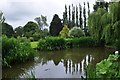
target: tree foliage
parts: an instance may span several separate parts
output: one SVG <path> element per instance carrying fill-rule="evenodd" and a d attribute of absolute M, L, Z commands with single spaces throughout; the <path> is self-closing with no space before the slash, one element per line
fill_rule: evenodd
<path fill-rule="evenodd" d="M 84 1 L 83 13 L 84 21 L 84 25 L 85 35 L 87 33 L 87 29 L 86 22 L 86 12 L 85 3 Z"/>
<path fill-rule="evenodd" d="M 72 26 L 75 26 L 75 8 L 72 3 Z"/>
<path fill-rule="evenodd" d="M 104 1 L 105 0 L 101 1 L 96 1 L 94 5 L 93 6 L 94 12 L 96 12 L 98 8 L 102 8 L 107 11 L 108 11 L 108 9 L 109 3 Z"/>
<path fill-rule="evenodd" d="M 68 34 L 69 32 L 69 27 L 68 29 L 67 25 L 64 25 L 63 29 L 60 31 L 60 35 L 61 37 L 65 37 L 65 38 L 69 36 Z"/>
<path fill-rule="evenodd" d="M 14 35 L 14 31 L 12 26 L 7 23 L 2 23 L 2 34 L 4 34 L 9 37 L 13 36 Z"/>
<path fill-rule="evenodd" d="M 16 36 L 21 36 L 22 37 L 24 33 L 23 32 L 23 28 L 24 27 L 20 26 L 16 28 L 15 29 L 15 36 L 18 37 Z"/>
<path fill-rule="evenodd" d="M 109 8 L 109 12 L 108 12 L 103 8 L 98 8 L 96 12 L 91 13 L 88 19 L 89 31 L 91 35 L 99 41 L 104 40 L 105 40 L 106 44 L 113 45 L 119 42 L 120 40 L 120 35 L 119 37 L 120 29 L 120 14 L 119 16 L 120 12 L 120 2 L 114 3 L 116 2 L 112 2 L 111 4 L 110 2 Z M 118 44 L 114 46 L 119 46 L 119 44 Z"/>
<path fill-rule="evenodd" d="M 65 12 L 63 12 L 63 24 L 68 24 L 68 20 L 67 11 L 67 5 L 65 5 Z"/>
<path fill-rule="evenodd" d="M 69 36 L 72 37 L 80 37 L 85 35 L 85 34 L 81 28 L 79 27 L 73 27 L 69 32 Z"/>
<path fill-rule="evenodd" d="M 90 9 L 89 2 L 87 2 L 88 8 L 88 17 L 90 13 Z"/>
<path fill-rule="evenodd" d="M 53 36 L 58 36 L 60 31 L 61 31 L 63 27 L 61 21 L 61 20 L 57 14 L 55 14 L 53 18 L 51 23 L 50 24 L 50 35 Z"/>
<path fill-rule="evenodd" d="M 83 21 L 82 16 L 82 7 L 80 3 L 79 6 L 79 11 L 80 9 L 79 14 L 79 18 L 80 28 L 82 29 L 83 28 L 82 25 Z"/>
<path fill-rule="evenodd" d="M 34 22 L 30 21 L 23 27 L 24 35 L 24 36 L 29 37 L 31 37 L 34 32 L 35 34 L 36 29 L 39 29 L 37 24 Z"/>
<path fill-rule="evenodd" d="M 34 20 L 37 22 L 39 29 L 43 29 L 43 27 L 48 26 L 47 21 L 47 17 L 42 15 L 40 17 L 36 17 Z"/>
<path fill-rule="evenodd" d="M 76 4 L 76 26 L 78 26 L 78 8 Z"/>
<path fill-rule="evenodd" d="M 94 12 L 89 15 L 88 22 L 88 27 L 89 25 L 88 29 L 90 34 L 96 39 L 98 40 L 96 41 L 100 41 L 101 39 L 104 26 L 100 24 L 103 24 L 101 22 L 101 18 L 106 12 L 104 9 L 100 8 L 96 11 L 98 12 Z"/>

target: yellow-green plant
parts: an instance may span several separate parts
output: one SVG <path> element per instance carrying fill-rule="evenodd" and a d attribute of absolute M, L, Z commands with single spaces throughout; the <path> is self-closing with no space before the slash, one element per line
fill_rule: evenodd
<path fill-rule="evenodd" d="M 60 31 L 60 36 L 66 38 L 68 37 L 69 29 L 67 25 L 64 25 L 63 29 Z"/>

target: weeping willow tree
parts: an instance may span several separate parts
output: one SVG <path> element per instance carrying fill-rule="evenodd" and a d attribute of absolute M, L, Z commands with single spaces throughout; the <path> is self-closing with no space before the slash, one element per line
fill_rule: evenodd
<path fill-rule="evenodd" d="M 108 12 L 104 14 L 101 18 L 101 24 L 103 27 L 103 31 L 102 33 L 101 31 L 102 35 L 101 39 L 106 41 L 107 44 L 111 42 L 112 42 L 111 34 L 112 36 L 113 34 L 112 35 L 113 31 L 111 23 L 112 21 L 111 16 Z"/>
<path fill-rule="evenodd" d="M 117 41 L 120 41 L 120 35 L 119 37 L 120 29 L 120 2 L 116 2 L 118 3 L 111 3 L 111 5 L 109 7 L 109 12 L 103 16 L 101 17 L 103 18 L 102 21 L 103 25 L 105 26 L 103 34 L 105 38 L 106 43 L 113 44 L 113 45 L 117 43 Z M 118 43 L 117 45 L 119 45 Z"/>
<path fill-rule="evenodd" d="M 92 14 L 89 15 L 88 20 L 88 28 L 89 32 L 91 35 L 92 36 L 99 42 L 101 41 L 102 34 L 104 26 L 103 26 L 101 22 L 101 18 L 106 12 L 104 9 L 100 8 L 99 7 L 97 11 L 92 13 Z"/>
<path fill-rule="evenodd" d="M 112 18 L 112 21 L 113 25 L 115 22 L 120 20 L 120 2 L 115 2 L 113 3 L 109 6 L 110 14 Z"/>
<path fill-rule="evenodd" d="M 91 35 L 92 36 L 96 39 L 97 39 L 97 41 L 105 40 L 106 44 L 109 45 L 115 45 L 116 49 L 119 50 L 120 50 L 120 2 L 112 2 L 112 4 L 111 2 L 109 6 L 109 10 L 108 12 L 103 9 L 99 8 L 98 10 L 97 8 L 97 11 L 90 14 L 88 18 L 88 28 L 89 32 Z"/>

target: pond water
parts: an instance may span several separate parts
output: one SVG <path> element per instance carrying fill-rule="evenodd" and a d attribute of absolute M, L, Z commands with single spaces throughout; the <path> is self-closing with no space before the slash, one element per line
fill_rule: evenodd
<path fill-rule="evenodd" d="M 50 51 L 38 52 L 38 53 L 34 59 L 34 61 L 29 61 L 19 64 L 14 64 L 13 63 L 12 68 L 3 68 L 2 70 L 2 74 L 3 78 L 22 78 L 26 76 L 27 75 L 31 75 L 31 70 L 34 73 L 36 78 L 81 78 L 81 76 L 85 77 L 85 66 L 89 63 L 93 64 L 95 67 L 96 63 L 97 63 L 104 59 L 108 57 L 109 53 L 113 51 L 114 50 L 103 48 L 73 48 L 75 49 L 71 49 L 56 51 Z"/>

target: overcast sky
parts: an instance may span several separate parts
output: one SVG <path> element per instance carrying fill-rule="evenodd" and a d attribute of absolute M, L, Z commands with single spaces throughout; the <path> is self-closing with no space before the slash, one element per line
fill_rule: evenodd
<path fill-rule="evenodd" d="M 85 2 L 89 1 L 91 10 L 92 10 L 93 6 L 93 5 L 95 2 L 95 0 L 18 0 L 20 1 L 16 0 L 4 0 L 0 1 L 0 10 L 3 12 L 6 19 L 6 22 L 13 26 L 15 28 L 19 26 L 23 26 L 29 21 L 34 21 L 34 18 L 41 15 L 47 16 L 47 21 L 49 25 L 52 19 L 54 14 L 58 14 L 61 19 L 64 11 L 64 8 L 65 4 L 70 5 L 73 3 L 74 5 L 78 5 L 80 2 L 82 6 L 84 1 Z"/>

